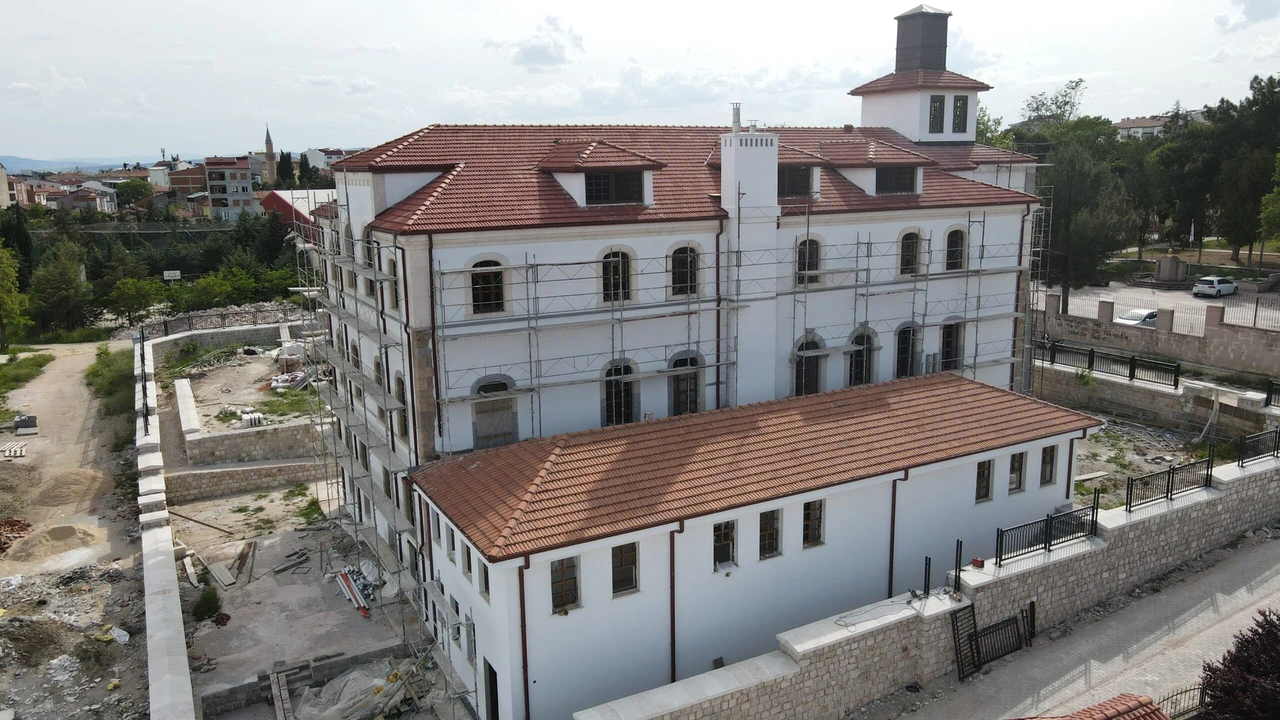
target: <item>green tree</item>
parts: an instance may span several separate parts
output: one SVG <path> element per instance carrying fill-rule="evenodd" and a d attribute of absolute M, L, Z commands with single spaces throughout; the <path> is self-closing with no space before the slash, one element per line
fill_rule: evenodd
<path fill-rule="evenodd" d="M 278 158 L 276 176 L 276 186 L 279 188 L 291 188 L 296 186 L 295 169 L 291 154 L 290 152 L 280 151 Z"/>
<path fill-rule="evenodd" d="M 300 154 L 297 172 L 298 186 L 304 188 L 312 188 L 317 178 L 318 172 L 313 168 L 307 154 L 304 152 Z"/>
<path fill-rule="evenodd" d="M 1003 118 L 992 116 L 986 107 L 979 101 L 976 124 L 976 141 L 981 144 L 1008 149 L 1012 148 L 1012 135 L 1006 130 L 1002 129 Z"/>
<path fill-rule="evenodd" d="M 1202 683 L 1204 688 L 1206 716 L 1219 720 L 1263 720 L 1275 717 L 1280 704 L 1280 613 L 1270 609 L 1261 609 L 1254 621 L 1254 626 L 1236 634 L 1233 645 L 1217 663 L 1206 661 L 1203 666 Z"/>
<path fill-rule="evenodd" d="M 154 188 L 148 181 L 140 178 L 134 178 L 121 183 L 116 188 L 117 207 L 122 210 L 132 205 L 139 200 L 148 197 L 154 193 Z"/>
<path fill-rule="evenodd" d="M 1264 196 L 1260 203 L 1260 214 L 1259 221 L 1261 238 L 1264 244 L 1270 242 L 1280 242 L 1280 153 L 1278 153 L 1275 160 L 1275 167 L 1272 177 L 1272 191 Z"/>
<path fill-rule="evenodd" d="M 1259 147 L 1247 148 L 1241 149 L 1223 162 L 1216 183 L 1218 195 L 1218 229 L 1221 236 L 1232 249 L 1232 260 L 1238 263 L 1241 248 L 1248 245 L 1252 255 L 1252 246 L 1259 237 L 1261 204 L 1262 198 L 1271 188 L 1272 169 L 1275 153 Z"/>
<path fill-rule="evenodd" d="M 164 298 L 167 290 L 162 282 L 153 278 L 140 279 L 129 277 L 125 277 L 116 282 L 113 288 L 106 298 L 104 304 L 106 309 L 118 318 L 124 317 L 130 326 L 135 325 L 135 320 L 142 321 L 148 317 L 152 308 Z"/>
<path fill-rule="evenodd" d="M 1062 125 L 1070 122 L 1079 116 L 1081 100 L 1085 87 L 1085 80 L 1076 79 L 1051 92 L 1044 92 L 1031 95 L 1023 104 L 1023 119 L 1033 125 L 1049 124 L 1054 125 Z"/>
<path fill-rule="evenodd" d="M 0 349 L 8 349 L 10 334 L 19 331 L 31 323 L 26 314 L 28 306 L 28 297 L 19 290 L 19 274 L 20 264 L 15 254 L 9 249 L 0 248 Z"/>
<path fill-rule="evenodd" d="M 84 251 L 72 242 L 63 240 L 52 247 L 33 274 L 31 288 L 32 312 L 41 329 L 74 329 L 87 326 L 100 316 L 101 310 L 95 301 L 92 287 L 84 278 Z"/>
<path fill-rule="evenodd" d="M 28 221 L 26 210 L 20 206 L 15 204 L 8 209 L 0 220 L 0 234 L 3 238 L 5 247 L 13 251 L 19 264 L 18 269 L 19 290 L 25 292 L 29 289 L 33 263 L 34 244 Z"/>

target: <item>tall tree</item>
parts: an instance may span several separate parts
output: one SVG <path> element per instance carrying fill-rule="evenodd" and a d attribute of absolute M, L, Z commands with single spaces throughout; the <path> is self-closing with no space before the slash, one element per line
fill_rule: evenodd
<path fill-rule="evenodd" d="M 0 349 L 8 349 L 10 334 L 30 325 L 30 321 L 26 313 L 28 305 L 28 297 L 19 290 L 19 272 L 20 264 L 15 254 L 9 249 L 0 248 Z"/>
<path fill-rule="evenodd" d="M 1023 119 L 1035 125 L 1044 124 L 1060 125 L 1071 122 L 1079 115 L 1081 100 L 1085 87 L 1085 80 L 1076 79 L 1051 92 L 1044 92 L 1031 95 L 1023 104 Z"/>
<path fill-rule="evenodd" d="M 1009 149 L 1013 143 L 1010 133 L 1002 128 L 1003 118 L 992 116 L 988 109 L 979 100 L 976 124 L 976 141 L 981 144 Z"/>
<path fill-rule="evenodd" d="M 100 314 L 100 309 L 95 302 L 92 286 L 84 279 L 84 251 L 72 242 L 63 240 L 52 247 L 32 276 L 32 311 L 37 321 L 43 329 L 73 329 L 83 327 L 96 320 Z"/>
<path fill-rule="evenodd" d="M 312 166 L 306 151 L 300 154 L 297 173 L 298 179 L 298 186 L 304 188 L 309 188 L 314 185 L 316 171 Z"/>
<path fill-rule="evenodd" d="M 1254 626 L 1236 634 L 1232 648 L 1217 662 L 1205 661 L 1203 668 L 1202 682 L 1204 687 L 1206 716 L 1219 720 L 1262 720 L 1274 718 L 1280 705 L 1280 613 L 1270 609 L 1261 609 L 1254 621 Z"/>
<path fill-rule="evenodd" d="M 140 178 L 134 178 L 121 183 L 116 188 L 117 207 L 122 210 L 132 205 L 136 202 L 154 193 L 154 188 L 148 181 Z"/>
<path fill-rule="evenodd" d="M 104 304 L 106 309 L 118 318 L 124 317 L 130 326 L 135 325 L 135 320 L 142 321 L 149 315 L 152 308 L 165 296 L 166 288 L 162 282 L 153 278 L 140 279 L 127 277 L 116 282 L 112 290 L 107 296 Z"/>
<path fill-rule="evenodd" d="M 295 170 L 292 158 L 289 152 L 281 151 L 278 158 L 276 176 L 276 186 L 280 188 L 290 188 L 296 186 Z"/>
<path fill-rule="evenodd" d="M 28 221 L 26 210 L 17 203 L 8 209 L 0 220 L 0 233 L 3 237 L 5 247 L 13 251 L 19 264 L 18 271 L 19 290 L 24 293 L 29 289 L 33 263 L 34 244 Z"/>
<path fill-rule="evenodd" d="M 1241 248 L 1248 245 L 1252 254 L 1253 243 L 1259 238 L 1260 215 L 1262 198 L 1271 188 L 1271 179 L 1275 153 L 1260 147 L 1244 147 L 1223 162 L 1216 184 L 1218 196 L 1218 228 L 1222 237 L 1232 249 L 1232 261 L 1238 262 Z"/>

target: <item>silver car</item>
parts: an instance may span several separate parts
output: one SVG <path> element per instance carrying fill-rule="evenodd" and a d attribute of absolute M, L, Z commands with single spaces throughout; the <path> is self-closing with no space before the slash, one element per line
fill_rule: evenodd
<path fill-rule="evenodd" d="M 1117 324 L 1147 327 L 1156 327 L 1157 310 L 1153 309 L 1134 309 L 1124 313 L 1113 321 Z"/>

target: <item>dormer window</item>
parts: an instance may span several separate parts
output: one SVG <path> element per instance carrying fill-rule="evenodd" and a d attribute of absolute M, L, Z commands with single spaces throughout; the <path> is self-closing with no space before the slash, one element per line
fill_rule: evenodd
<path fill-rule="evenodd" d="M 810 167 L 778 167 L 778 197 L 806 197 L 810 195 L 812 173 Z"/>
<path fill-rule="evenodd" d="M 929 124 L 928 133 L 944 133 L 945 95 L 931 95 L 929 106 Z"/>
<path fill-rule="evenodd" d="M 917 168 L 913 167 L 876 168 L 876 195 L 893 194 L 913 194 L 918 192 L 916 185 Z"/>
<path fill-rule="evenodd" d="M 967 133 L 968 103 L 969 99 L 967 95 L 956 95 L 953 99 L 953 133 Z"/>
<path fill-rule="evenodd" d="M 586 205 L 593 205 L 631 203 L 643 203 L 644 186 L 643 171 L 621 171 L 619 172 L 589 172 L 585 174 L 586 188 Z"/>

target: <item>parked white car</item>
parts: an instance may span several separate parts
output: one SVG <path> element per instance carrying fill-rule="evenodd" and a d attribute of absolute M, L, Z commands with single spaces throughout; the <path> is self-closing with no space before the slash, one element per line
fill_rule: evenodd
<path fill-rule="evenodd" d="M 1113 321 L 1117 324 L 1147 327 L 1156 327 L 1157 310 L 1151 309 L 1133 309 L 1125 313 Z"/>
<path fill-rule="evenodd" d="M 1218 276 L 1207 276 L 1199 279 L 1193 288 L 1193 296 L 1202 296 L 1219 297 L 1237 293 L 1239 288 L 1231 279 Z"/>

